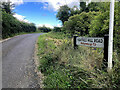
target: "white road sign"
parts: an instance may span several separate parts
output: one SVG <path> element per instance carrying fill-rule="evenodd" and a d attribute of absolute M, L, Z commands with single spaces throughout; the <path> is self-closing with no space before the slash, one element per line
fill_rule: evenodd
<path fill-rule="evenodd" d="M 91 47 L 95 47 L 104 48 L 104 38 L 90 37 L 77 37 L 76 40 L 76 44 L 78 45 Z"/>

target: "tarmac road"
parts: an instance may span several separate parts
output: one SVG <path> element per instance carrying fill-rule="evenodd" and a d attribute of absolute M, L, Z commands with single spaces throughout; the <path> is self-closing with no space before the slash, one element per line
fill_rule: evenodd
<path fill-rule="evenodd" d="M 43 33 L 39 33 L 35 34 L 26 34 L 14 37 L 11 39 L 2 43 L 2 88 L 38 88 L 40 87 L 37 80 L 38 78 L 37 79 L 37 74 L 35 72 L 34 56 L 34 52 L 35 44 L 36 41 L 38 36 L 42 34 Z"/>

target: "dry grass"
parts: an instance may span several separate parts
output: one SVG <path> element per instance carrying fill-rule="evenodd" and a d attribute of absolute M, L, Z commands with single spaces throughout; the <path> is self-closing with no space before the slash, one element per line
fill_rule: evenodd
<path fill-rule="evenodd" d="M 63 44 L 63 40 L 61 39 L 56 39 L 49 37 L 46 39 L 54 41 L 55 46 L 59 46 Z"/>

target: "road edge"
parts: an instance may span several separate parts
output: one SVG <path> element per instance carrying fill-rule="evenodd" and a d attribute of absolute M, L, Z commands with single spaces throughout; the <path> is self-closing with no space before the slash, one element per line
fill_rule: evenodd
<path fill-rule="evenodd" d="M 0 43 L 2 43 L 6 41 L 11 39 L 12 38 L 8 38 L 6 39 L 0 40 Z"/>
<path fill-rule="evenodd" d="M 17 36 L 10 37 L 2 40 L 0 40 L 0 44 L 1 43 L 5 42 L 15 37 L 19 36 L 21 35 L 17 35 Z"/>
<path fill-rule="evenodd" d="M 38 69 L 38 68 L 40 64 L 38 56 L 37 57 L 38 51 L 38 47 L 37 42 L 38 44 L 38 38 L 35 43 L 34 53 L 34 57 L 35 69 L 36 74 L 37 72 L 38 79 L 38 83 L 40 86 L 40 88 L 43 88 L 44 86 L 43 82 L 44 76 Z"/>
<path fill-rule="evenodd" d="M 0 40 L 0 44 L 1 43 L 5 42 L 13 38 L 17 37 L 21 35 L 23 35 L 25 34 L 21 34 L 19 35 L 18 35 L 11 37 L 4 39 Z"/>

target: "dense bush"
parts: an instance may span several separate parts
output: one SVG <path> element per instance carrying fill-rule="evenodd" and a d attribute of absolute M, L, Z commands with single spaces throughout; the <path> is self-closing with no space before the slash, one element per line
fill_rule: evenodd
<path fill-rule="evenodd" d="M 99 13 L 99 15 L 98 16 L 94 16 L 96 17 L 91 21 L 90 25 L 89 34 L 91 36 L 99 37 L 103 37 L 104 35 L 109 33 L 109 11 L 108 11 L 104 13 Z"/>
<path fill-rule="evenodd" d="M 94 16 L 98 14 L 99 13 L 93 12 L 88 12 L 90 13 L 82 12 L 83 13 L 72 16 L 68 19 L 69 20 L 65 22 L 63 27 L 63 31 L 68 32 L 66 33 L 71 33 L 71 35 L 76 34 L 74 33 L 79 33 L 80 36 L 83 36 L 89 34 L 89 33 L 88 29 L 89 31 L 90 22 L 93 20 Z"/>
<path fill-rule="evenodd" d="M 120 2 L 117 2 L 115 5 L 115 21 L 114 25 L 115 23 L 114 32 L 114 44 L 115 48 L 118 52 L 120 56 Z"/>
<path fill-rule="evenodd" d="M 2 38 L 6 38 L 14 35 L 21 32 L 35 32 L 36 30 L 36 28 L 34 24 L 30 23 L 23 22 L 18 20 L 10 14 L 5 12 L 4 10 L 2 13 Z"/>
<path fill-rule="evenodd" d="M 95 17 L 92 21 L 90 25 L 89 35 L 92 36 L 98 37 L 102 37 L 106 34 L 109 34 L 109 7 L 107 7 L 106 12 L 100 12 L 98 16 L 95 16 Z M 115 10 L 114 25 L 114 46 L 115 50 L 117 50 L 120 54 L 120 2 L 116 2 L 115 5 Z"/>

